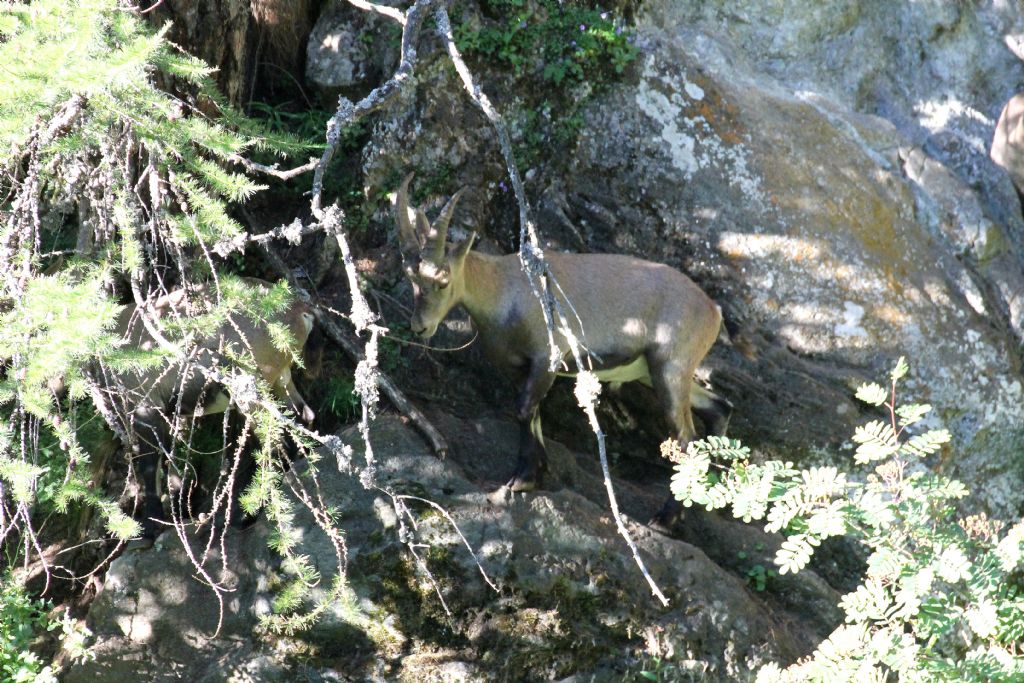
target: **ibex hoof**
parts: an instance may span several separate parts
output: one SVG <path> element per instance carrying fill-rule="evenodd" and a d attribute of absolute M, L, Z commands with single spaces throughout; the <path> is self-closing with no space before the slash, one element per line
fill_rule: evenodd
<path fill-rule="evenodd" d="M 683 507 L 678 501 L 673 498 L 669 498 L 663 505 L 659 511 L 649 520 L 647 526 L 653 530 L 664 535 L 671 535 L 673 527 L 681 517 L 683 512 Z"/>
<path fill-rule="evenodd" d="M 536 479 L 527 479 L 517 475 L 508 481 L 505 486 L 510 490 L 514 492 L 525 492 L 537 490 L 538 486 Z"/>

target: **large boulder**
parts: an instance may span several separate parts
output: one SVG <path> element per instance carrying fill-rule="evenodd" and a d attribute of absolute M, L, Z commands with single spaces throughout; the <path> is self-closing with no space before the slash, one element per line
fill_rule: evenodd
<path fill-rule="evenodd" d="M 1000 223 L 984 209 L 984 198 L 954 172 L 882 118 L 856 113 L 817 93 L 795 92 L 755 70 L 738 50 L 698 30 L 650 22 L 643 26 L 644 47 L 638 83 L 620 86 L 592 106 L 568 174 L 549 184 L 545 205 L 576 227 L 586 249 L 628 252 L 683 267 L 716 295 L 758 349 L 753 363 L 732 352 L 718 351 L 713 363 L 720 384 L 737 406 L 737 430 L 768 452 L 784 454 L 846 439 L 861 413 L 849 399 L 851 387 L 866 376 L 879 377 L 898 355 L 907 355 L 915 372 L 903 398 L 931 402 L 956 437 L 954 447 L 936 464 L 967 480 L 979 505 L 1003 517 L 1015 517 L 1024 501 L 1020 460 L 1002 456 L 1024 448 L 1020 347 L 1024 326 L 1024 247 L 1015 224 Z"/>
<path fill-rule="evenodd" d="M 670 2 L 650 0 L 637 11 L 639 57 L 624 81 L 589 99 L 576 147 L 553 150 L 547 163 L 524 171 L 548 248 L 633 254 L 681 268 L 718 300 L 742 345 L 714 349 L 708 363 L 712 384 L 738 407 L 732 430 L 764 454 L 813 462 L 828 458 L 847 468 L 848 436 L 868 415 L 851 397 L 858 382 L 881 377 L 902 354 L 914 369 L 901 398 L 936 406 L 934 421 L 951 428 L 955 442 L 930 464 L 964 479 L 974 494 L 970 504 L 1004 518 L 1016 517 L 1024 505 L 1024 464 L 1010 456 L 1024 449 L 1024 398 L 1021 345 L 1024 340 L 1024 223 L 1019 200 L 1006 174 L 987 157 L 996 111 L 1024 82 L 1024 67 L 1016 54 L 1024 13 L 1017 4 L 890 3 L 852 0 L 822 3 Z M 514 204 L 502 183 L 503 165 L 491 135 L 441 56 L 426 57 L 421 82 L 376 129 L 364 158 L 365 181 L 373 188 L 402 168 L 446 168 L 450 177 L 426 200 L 437 202 L 462 183 L 471 187 L 453 222 L 453 231 L 482 230 L 484 249 L 509 250 L 518 232 Z M 514 84 L 485 80 L 485 86 L 510 113 L 520 105 Z M 632 417 L 606 411 L 603 419 L 636 427 L 653 411 L 648 399 L 625 396 L 640 407 Z M 545 417 L 551 430 L 564 437 L 581 426 L 558 411 Z"/>

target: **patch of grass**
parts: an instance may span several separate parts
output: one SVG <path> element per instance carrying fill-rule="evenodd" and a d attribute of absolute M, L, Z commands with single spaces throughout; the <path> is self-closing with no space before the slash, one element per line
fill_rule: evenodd
<path fill-rule="evenodd" d="M 324 383 L 323 394 L 318 407 L 318 412 L 328 412 L 344 423 L 354 420 L 360 415 L 360 400 L 354 393 L 354 378 L 347 374 L 332 374 Z"/>

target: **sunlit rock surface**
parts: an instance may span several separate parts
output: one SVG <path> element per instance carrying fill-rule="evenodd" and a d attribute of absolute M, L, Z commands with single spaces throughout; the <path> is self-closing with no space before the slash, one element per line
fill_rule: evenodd
<path fill-rule="evenodd" d="M 746 393 L 774 396 L 770 406 L 758 396 L 738 401 L 737 411 L 760 446 L 779 453 L 792 440 L 813 444 L 824 422 L 834 437 L 846 436 L 857 409 L 829 388 L 845 384 L 848 391 L 865 375 L 881 376 L 897 356 L 906 354 L 915 370 L 902 398 L 935 404 L 938 419 L 955 433 L 956 442 L 943 465 L 967 480 L 980 503 L 999 515 L 1013 517 L 1024 498 L 1019 458 L 993 458 L 996 453 L 1021 452 L 1024 413 L 1019 358 L 1024 307 L 1019 220 L 1003 225 L 985 209 L 985 200 L 953 172 L 885 120 L 848 111 L 817 93 L 794 91 L 754 71 L 723 44 L 699 31 L 648 29 L 639 86 L 622 86 L 589 111 L 589 124 L 569 174 L 558 189 L 590 247 L 633 252 L 696 272 L 756 341 L 760 356 L 752 364 L 720 354 L 719 372 L 726 387 L 732 380 L 757 388 Z M 801 386 L 809 382 L 823 388 L 809 395 Z"/>

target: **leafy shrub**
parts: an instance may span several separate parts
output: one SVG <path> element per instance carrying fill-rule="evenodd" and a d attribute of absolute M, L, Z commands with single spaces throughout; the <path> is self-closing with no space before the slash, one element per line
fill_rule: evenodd
<path fill-rule="evenodd" d="M 675 441 L 663 444 L 663 452 L 678 464 L 671 484 L 674 495 L 687 506 L 697 503 L 710 510 L 730 506 L 737 519 L 767 521 L 766 529 L 788 535 L 775 558 L 780 573 L 795 572 L 806 566 L 822 539 L 846 534 L 862 542 L 868 551 L 867 572 L 860 586 L 840 601 L 847 620 L 808 658 L 785 669 L 773 664 L 760 669 L 758 683 L 798 681 L 954 681 L 983 682 L 1024 680 L 1024 659 L 1020 646 L 1024 638 L 1024 520 L 1008 528 L 982 515 L 959 517 L 955 504 L 969 493 L 961 483 L 926 469 L 921 459 L 946 447 L 951 435 L 944 429 L 920 429 L 932 408 L 924 404 L 896 405 L 897 385 L 909 368 L 901 358 L 890 375 L 889 387 L 868 383 L 857 390 L 859 400 L 886 409 L 887 419 L 871 421 L 855 430 L 855 463 L 874 467 L 860 483 L 832 466 L 799 470 L 786 461 L 751 462 L 749 450 L 734 440 L 718 436 L 690 444 L 684 453 Z M 731 462 L 717 477 L 709 472 L 715 458 Z"/>
<path fill-rule="evenodd" d="M 36 0 L 31 3 L 0 3 L 0 271 L 0 515 L 0 543 L 30 552 L 33 520 L 54 508 L 63 513 L 76 500 L 97 508 L 108 532 L 123 540 L 138 534 L 139 525 L 97 490 L 89 476 L 90 454 L 83 444 L 76 415 L 91 400 L 96 412 L 110 414 L 97 375 L 107 368 L 120 372 L 189 357 L 197 342 L 235 311 L 263 321 L 291 300 L 286 286 L 265 292 L 223 275 L 223 259 L 243 251 L 250 237 L 232 208 L 264 188 L 241 169 L 259 168 L 248 157 L 256 152 L 279 156 L 305 152 L 316 146 L 281 129 L 287 121 L 256 121 L 241 114 L 223 99 L 210 77 L 213 69 L 164 40 L 167 26 L 154 32 L 137 10 L 114 0 Z M 278 547 L 292 562 L 292 504 L 286 497 L 274 451 L 291 427 L 279 416 L 268 386 L 258 383 L 244 411 L 262 447 L 256 455 L 259 470 L 242 503 L 250 510 L 264 506 L 278 531 Z M 130 288 L 134 299 L 156 298 L 179 286 L 196 295 L 195 315 L 153 322 L 175 350 L 144 351 L 121 345 L 112 330 L 120 297 Z M 253 373 L 253 358 L 243 350 L 220 359 L 220 371 Z M 283 326 L 267 326 L 277 347 L 289 346 L 290 336 Z M 53 388 L 58 377 L 67 389 L 68 401 L 57 400 Z M 156 81 L 174 84 L 175 94 L 156 86 Z"/>
<path fill-rule="evenodd" d="M 86 640 L 92 635 L 83 623 L 66 615 L 60 620 L 50 618 L 47 613 L 49 606 L 46 601 L 31 598 L 22 584 L 9 573 L 0 578 L 0 681 L 7 683 L 56 683 L 59 671 L 48 665 L 44 666 L 37 654 L 31 651 L 30 646 L 42 634 L 60 629 L 59 637 L 63 644 L 63 649 L 70 660 L 75 661 L 94 658 L 94 654 L 88 651 Z"/>
<path fill-rule="evenodd" d="M 456 37 L 459 48 L 467 54 L 498 61 L 521 75 L 531 70 L 540 71 L 541 77 L 550 84 L 571 87 L 587 81 L 598 83 L 606 79 L 609 73 L 621 74 L 637 54 L 631 36 L 621 24 L 617 24 L 609 12 L 596 8 L 550 0 L 485 0 L 480 4 L 484 13 L 495 18 L 497 23 L 474 27 L 464 24 L 460 25 Z"/>
<path fill-rule="evenodd" d="M 40 632 L 54 630 L 60 623 L 51 621 L 46 616 L 44 603 L 30 598 L 21 584 L 8 575 L 0 579 L 0 680 L 13 683 L 56 683 L 56 678 L 48 665 L 44 667 L 36 654 L 30 651 L 29 646 Z"/>
<path fill-rule="evenodd" d="M 583 122 L 580 113 L 589 98 L 619 77 L 638 54 L 632 34 L 617 17 L 593 3 L 553 0 L 482 0 L 481 5 L 484 21 L 463 21 L 456 26 L 455 36 L 458 47 L 467 58 L 491 67 L 507 68 L 514 78 L 524 80 L 526 86 L 516 89 L 532 98 L 511 115 L 517 124 L 517 160 L 526 167 L 541 159 L 549 144 L 566 145 L 574 140 Z"/>

